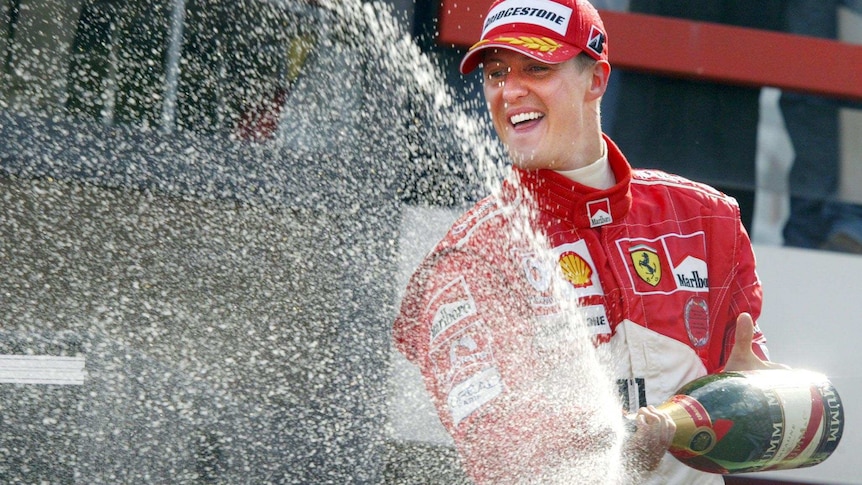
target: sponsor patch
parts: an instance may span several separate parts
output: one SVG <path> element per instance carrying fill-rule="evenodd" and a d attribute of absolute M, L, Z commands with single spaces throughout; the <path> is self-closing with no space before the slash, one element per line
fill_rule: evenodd
<path fill-rule="evenodd" d="M 612 223 L 613 219 L 611 212 L 610 200 L 607 198 L 598 200 L 587 202 L 587 210 L 589 215 L 591 227 L 597 227 Z"/>
<path fill-rule="evenodd" d="M 534 337 L 534 347 L 541 351 L 545 351 L 556 348 L 563 344 L 575 341 L 584 336 L 611 335 L 611 326 L 604 305 L 581 305 L 567 313 L 560 313 L 536 320 L 536 329 Z"/>
<path fill-rule="evenodd" d="M 592 26 L 587 44 L 587 48 L 594 52 L 597 56 L 601 56 L 604 50 L 605 42 L 606 37 L 603 31 L 596 26 Z"/>
<path fill-rule="evenodd" d="M 567 284 L 561 285 L 560 292 L 561 298 L 571 301 L 588 296 L 604 296 L 604 292 L 591 255 L 584 240 L 580 240 L 573 243 L 564 244 L 553 249 L 558 261 L 559 280 Z"/>
<path fill-rule="evenodd" d="M 674 267 L 674 271 L 675 281 L 679 289 L 686 289 L 697 292 L 708 292 L 709 288 L 707 267 L 704 259 L 688 256 L 679 265 Z"/>
<path fill-rule="evenodd" d="M 431 300 L 428 311 L 433 314 L 430 332 L 430 342 L 432 343 L 449 329 L 470 316 L 476 315 L 477 311 L 476 304 L 462 275 L 448 284 Z"/>
<path fill-rule="evenodd" d="M 548 29 L 557 33 L 561 36 L 565 36 L 568 28 L 572 13 L 572 9 L 564 5 L 546 0 L 508 0 L 501 3 L 488 13 L 484 25 L 482 38 L 486 38 L 486 33 L 503 24 L 520 23 L 527 23 Z"/>
<path fill-rule="evenodd" d="M 666 234 L 653 239 L 639 238 L 624 238 L 616 241 L 621 258 L 625 261 L 631 284 L 636 294 L 669 294 L 681 291 L 704 293 L 709 291 L 708 269 L 706 262 L 706 240 L 703 231 L 685 235 L 677 234 Z"/>
<path fill-rule="evenodd" d="M 448 391 L 454 383 L 458 382 L 484 368 L 495 366 L 491 333 L 483 323 L 479 321 L 448 338 L 432 349 L 429 354 L 437 381 L 442 390 Z"/>
<path fill-rule="evenodd" d="M 524 277 L 534 292 L 528 296 L 529 301 L 532 307 L 538 309 L 543 309 L 542 312 L 552 311 L 556 311 L 558 302 L 553 295 L 553 282 L 554 274 L 552 265 L 547 259 L 543 259 L 536 251 L 527 249 L 515 249 L 513 252 L 515 261 L 519 261 Z"/>
<path fill-rule="evenodd" d="M 533 252 L 523 254 L 521 258 L 521 264 L 525 277 L 531 286 L 538 292 L 546 292 L 550 289 L 551 283 L 552 273 L 545 263 Z"/>
<path fill-rule="evenodd" d="M 533 347 L 540 352 L 546 352 L 558 347 L 562 341 L 573 331 L 571 320 L 567 318 L 565 314 L 556 314 L 536 319 L 535 324 L 535 333 L 533 336 Z"/>
<path fill-rule="evenodd" d="M 480 407 L 502 393 L 503 385 L 493 353 L 493 341 L 491 332 L 480 320 L 473 324 L 446 338 L 429 353 L 438 387 L 440 393 L 447 396 L 447 402 L 453 421 L 456 425 Z"/>
<path fill-rule="evenodd" d="M 622 378 L 617 380 L 618 390 L 622 403 L 623 409 L 631 413 L 635 413 L 641 407 L 647 406 L 645 378 Z"/>
<path fill-rule="evenodd" d="M 485 217 L 496 207 L 496 203 L 492 200 L 486 200 L 474 209 L 467 219 L 455 225 L 451 229 L 451 233 L 457 235 L 465 232 L 469 229 L 475 226 L 483 220 L 481 219 Z"/>
<path fill-rule="evenodd" d="M 494 368 L 486 368 L 454 386 L 448 395 L 447 402 L 453 422 L 457 425 L 483 405 L 503 393 L 503 382 L 498 370 Z"/>
<path fill-rule="evenodd" d="M 559 262 L 563 277 L 567 281 L 576 288 L 583 288 L 589 286 L 592 282 L 593 269 L 578 253 L 569 251 L 564 253 L 560 257 Z"/>
<path fill-rule="evenodd" d="M 636 273 L 642 280 L 651 286 L 655 287 L 661 282 L 662 271 L 661 262 L 658 253 L 653 247 L 646 245 L 638 245 L 629 249 L 629 254 Z"/>
<path fill-rule="evenodd" d="M 700 348 L 705 346 L 709 340 L 709 317 L 708 304 L 706 300 L 700 297 L 692 297 L 687 301 L 684 311 L 684 321 L 687 333 L 691 343 L 696 348 Z"/>
<path fill-rule="evenodd" d="M 583 314 L 584 322 L 587 325 L 588 333 L 593 336 L 600 335 L 611 335 L 611 328 L 604 305 L 592 305 L 582 307 L 578 310 Z"/>

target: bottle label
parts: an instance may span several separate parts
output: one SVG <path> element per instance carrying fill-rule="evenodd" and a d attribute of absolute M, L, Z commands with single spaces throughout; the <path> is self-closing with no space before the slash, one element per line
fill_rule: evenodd
<path fill-rule="evenodd" d="M 774 423 L 775 433 L 762 459 L 766 461 L 762 469 L 769 470 L 792 468 L 803 466 L 811 466 L 824 460 L 837 445 L 843 426 L 843 411 L 836 393 L 831 388 L 821 388 L 813 384 L 807 388 L 799 386 L 776 387 L 766 392 L 772 406 L 775 401 L 783 412 L 785 417 L 782 423 Z"/>
<path fill-rule="evenodd" d="M 702 381 L 702 387 L 682 390 L 692 393 L 680 393 L 658 407 L 669 413 L 678 427 L 670 451 L 674 456 L 693 467 L 715 473 L 730 473 L 797 468 L 815 465 L 826 459 L 838 445 L 843 429 L 843 409 L 836 391 L 825 378 L 800 382 L 800 376 L 804 379 L 806 374 L 750 371 L 730 377 L 714 375 Z M 744 376 L 745 385 L 727 383 Z"/>
<path fill-rule="evenodd" d="M 729 427 L 721 421 L 714 423 L 703 405 L 696 399 L 687 395 L 675 395 L 670 400 L 658 407 L 670 413 L 672 420 L 677 424 L 677 430 L 670 451 L 676 456 L 681 459 L 689 458 L 709 453 L 717 442 L 721 440 Z"/>

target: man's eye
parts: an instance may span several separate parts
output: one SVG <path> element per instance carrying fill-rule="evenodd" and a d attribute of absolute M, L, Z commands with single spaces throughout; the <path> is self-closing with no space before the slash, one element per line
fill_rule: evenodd
<path fill-rule="evenodd" d="M 548 66 L 540 65 L 532 65 L 534 66 L 530 66 L 528 70 L 531 72 L 536 73 L 541 73 L 545 72 L 549 70 Z"/>
<path fill-rule="evenodd" d="M 488 80 L 494 81 L 503 79 L 507 73 L 509 69 L 501 68 L 490 69 L 486 70 L 486 76 Z"/>

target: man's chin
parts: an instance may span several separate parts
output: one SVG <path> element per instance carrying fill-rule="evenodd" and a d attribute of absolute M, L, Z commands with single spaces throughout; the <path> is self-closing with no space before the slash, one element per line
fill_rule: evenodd
<path fill-rule="evenodd" d="M 535 163 L 535 152 L 530 150 L 519 150 L 509 147 L 508 152 L 510 158 L 513 164 L 514 165 L 520 168 L 526 168 Z"/>
<path fill-rule="evenodd" d="M 551 168 L 551 164 L 544 160 L 536 156 L 534 152 L 527 153 L 510 151 L 510 158 L 512 161 L 513 165 L 521 169 L 528 170 L 536 170 L 540 169 Z"/>

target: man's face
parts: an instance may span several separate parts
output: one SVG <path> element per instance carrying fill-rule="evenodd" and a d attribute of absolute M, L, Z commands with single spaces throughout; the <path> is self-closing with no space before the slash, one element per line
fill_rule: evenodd
<path fill-rule="evenodd" d="M 547 64 L 507 49 L 488 50 L 483 63 L 485 96 L 496 131 L 508 150 L 514 164 L 525 169 L 538 169 L 545 168 L 559 170 L 579 168 L 583 163 L 578 151 L 578 140 L 584 136 L 585 125 L 590 127 L 587 116 L 596 115 L 585 108 L 591 77 L 589 68 L 583 73 L 574 59 L 560 64 Z"/>

